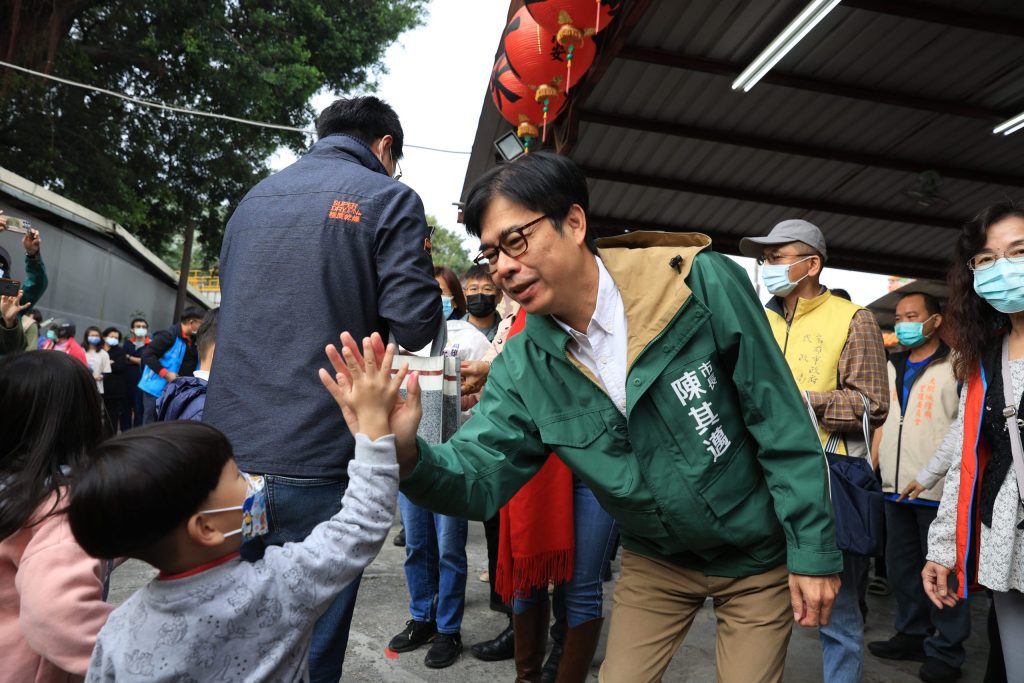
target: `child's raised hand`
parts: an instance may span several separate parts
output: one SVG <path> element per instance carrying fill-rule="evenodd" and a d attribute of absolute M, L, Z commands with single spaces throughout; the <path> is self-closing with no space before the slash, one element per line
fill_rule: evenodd
<path fill-rule="evenodd" d="M 353 433 L 361 432 L 373 440 L 391 432 L 389 425 L 389 416 L 398 398 L 399 389 L 408 372 L 406 364 L 391 378 L 391 366 L 397 348 L 392 344 L 385 349 L 383 358 L 378 364 L 377 357 L 381 344 L 379 339 L 364 338 L 362 355 L 358 350 L 353 339 L 347 333 L 342 335 L 342 350 L 340 354 L 335 346 L 331 345 L 326 348 L 326 353 L 336 373 L 333 379 L 328 371 L 321 369 L 319 373 L 321 381 L 341 408 L 346 422 Z"/>

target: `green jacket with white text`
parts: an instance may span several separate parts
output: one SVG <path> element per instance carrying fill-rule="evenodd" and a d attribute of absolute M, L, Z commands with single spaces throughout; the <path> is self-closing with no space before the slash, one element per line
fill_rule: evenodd
<path fill-rule="evenodd" d="M 600 242 L 600 256 L 622 295 L 628 326 L 627 411 L 621 414 L 594 375 L 566 351 L 571 338 L 547 316 L 528 316 L 525 330 L 510 340 L 494 363 L 476 413 L 448 443 L 436 447 L 419 442 L 420 462 L 401 488 L 413 502 L 441 513 L 483 520 L 492 516 L 538 471 L 553 450 L 594 493 L 601 504 L 618 522 L 623 544 L 628 550 L 717 576 L 740 577 L 761 573 L 785 563 L 793 574 L 826 575 L 842 571 L 842 556 L 834 541 L 834 524 L 824 456 L 791 374 L 773 338 L 761 306 L 744 271 L 732 261 L 710 250 L 710 239 L 703 235 L 638 232 Z"/>

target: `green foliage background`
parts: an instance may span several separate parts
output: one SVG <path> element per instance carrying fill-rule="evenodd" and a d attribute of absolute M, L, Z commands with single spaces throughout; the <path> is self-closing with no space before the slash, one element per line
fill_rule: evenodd
<path fill-rule="evenodd" d="M 440 225 L 436 217 L 432 215 L 427 215 L 427 223 L 435 228 L 431 241 L 432 249 L 432 259 L 434 264 L 440 266 L 449 266 L 461 278 L 464 273 L 472 264 L 471 258 L 467 251 L 462 244 L 462 238 L 455 232 Z"/>
<path fill-rule="evenodd" d="M 307 102 L 320 89 L 347 92 L 371 86 L 387 47 L 403 32 L 422 23 L 428 0 L 59 0 L 43 3 L 0 0 L 0 17 L 15 19 L 0 28 L 0 44 L 19 46 L 10 62 L 150 100 L 240 117 L 298 127 L 310 127 L 315 115 Z M 160 111 L 8 70 L 0 72 L 0 165 L 122 223 L 156 253 L 173 255 L 175 239 L 188 224 L 198 229 L 200 252 L 209 267 L 219 253 L 226 217 L 248 189 L 269 172 L 265 161 L 282 144 L 299 153 L 313 140 L 305 135 Z"/>

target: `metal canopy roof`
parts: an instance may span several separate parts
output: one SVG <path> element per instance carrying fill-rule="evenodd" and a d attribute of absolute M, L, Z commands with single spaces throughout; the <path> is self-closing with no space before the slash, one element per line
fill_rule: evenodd
<path fill-rule="evenodd" d="M 830 266 L 919 277 L 941 277 L 946 272 L 959 225 L 985 205 L 1024 190 L 1024 131 L 1010 136 L 992 135 L 994 126 L 1024 110 L 1024 4 L 1017 0 L 845 0 L 748 93 L 731 91 L 732 80 L 806 6 L 806 0 L 627 0 L 618 20 L 600 35 L 600 57 L 572 94 L 569 112 L 555 125 L 555 147 L 581 165 L 590 179 L 590 220 L 604 236 L 639 229 L 706 232 L 721 252 L 736 253 L 740 236 L 765 233 L 780 219 L 802 217 L 820 226 L 829 241 Z M 501 118 L 487 95 L 485 99 L 464 189 L 497 161 L 492 142 L 511 127 Z M 937 197 L 926 191 L 924 200 L 907 194 L 938 174 Z M 514 0 L 509 15 L 523 5 Z"/>

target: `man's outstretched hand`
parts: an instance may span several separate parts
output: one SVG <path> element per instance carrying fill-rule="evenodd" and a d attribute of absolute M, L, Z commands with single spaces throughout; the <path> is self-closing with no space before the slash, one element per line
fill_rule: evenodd
<path fill-rule="evenodd" d="M 400 468 L 400 476 L 405 477 L 413 471 L 419 459 L 416 436 L 422 414 L 419 383 L 410 381 L 407 385 L 407 397 L 396 402 L 389 419 L 391 432 L 395 435 L 397 458 Z M 340 337 L 342 352 L 334 345 L 327 346 L 325 350 L 328 358 L 336 374 L 334 380 L 343 386 L 351 383 L 352 375 L 346 361 L 360 367 L 366 367 L 366 360 L 355 339 L 347 332 L 343 332 Z M 386 355 L 385 345 L 379 333 L 373 333 L 369 339 L 369 344 L 373 357 L 368 359 L 381 369 Z M 353 413 L 342 405 L 342 410 L 347 423 L 358 427 L 358 420 Z M 329 373 L 323 369 L 320 379 L 326 384 L 331 381 Z M 386 370 L 390 372 L 390 366 Z"/>

